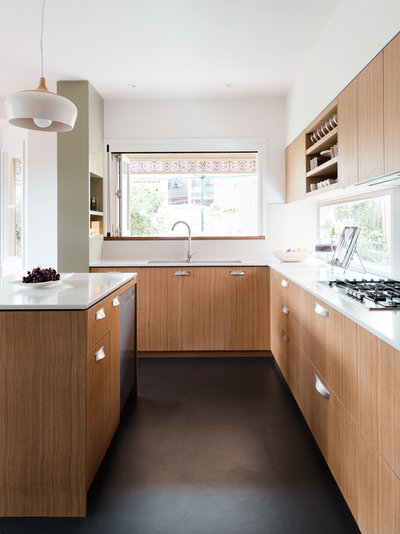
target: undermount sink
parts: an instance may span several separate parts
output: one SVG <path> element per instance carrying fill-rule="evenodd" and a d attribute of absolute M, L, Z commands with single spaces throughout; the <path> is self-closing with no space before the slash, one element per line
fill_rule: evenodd
<path fill-rule="evenodd" d="M 149 260 L 147 264 L 162 264 L 166 263 L 171 264 L 185 264 L 189 265 L 194 264 L 228 264 L 226 265 L 233 264 L 242 263 L 242 260 L 195 260 L 191 262 L 187 262 L 187 260 L 171 259 L 166 259 L 164 260 Z"/>

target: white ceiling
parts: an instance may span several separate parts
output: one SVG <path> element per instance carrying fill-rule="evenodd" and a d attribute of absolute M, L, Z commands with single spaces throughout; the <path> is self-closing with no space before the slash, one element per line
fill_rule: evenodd
<path fill-rule="evenodd" d="M 44 37 L 45 75 L 48 80 L 61 80 L 88 79 L 104 98 L 223 97 L 261 96 L 267 94 L 283 94 L 287 91 L 317 38 L 341 0 L 46 0 Z M 16 90 L 32 88 L 37 85 L 40 74 L 40 12 L 41 0 L 0 0 L 0 99 Z"/>

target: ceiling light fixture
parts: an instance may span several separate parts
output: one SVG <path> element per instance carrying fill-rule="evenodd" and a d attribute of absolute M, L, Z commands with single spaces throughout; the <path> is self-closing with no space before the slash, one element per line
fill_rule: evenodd
<path fill-rule="evenodd" d="M 42 0 L 41 19 L 41 36 L 40 40 L 41 56 L 41 75 L 40 82 L 37 88 L 32 90 L 24 90 L 13 94 L 6 98 L 5 103 L 6 116 L 11 124 L 22 128 L 42 131 L 61 132 L 65 132 L 73 129 L 77 116 L 77 109 L 74 103 L 64 97 L 49 91 L 46 86 L 45 79 L 43 75 L 43 34 L 44 20 L 45 0 Z"/>

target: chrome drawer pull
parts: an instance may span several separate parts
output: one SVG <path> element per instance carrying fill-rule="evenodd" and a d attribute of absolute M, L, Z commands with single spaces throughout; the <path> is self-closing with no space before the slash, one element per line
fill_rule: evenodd
<path fill-rule="evenodd" d="M 329 392 L 324 386 L 317 376 L 316 374 L 315 377 L 315 387 L 318 392 L 325 398 L 329 400 L 330 396 L 330 394 Z"/>
<path fill-rule="evenodd" d="M 104 349 L 104 346 L 102 346 L 95 354 L 95 360 L 96 362 L 101 360 L 105 358 L 106 356 Z"/>
<path fill-rule="evenodd" d="M 229 271 L 229 275 L 234 276 L 243 276 L 245 275 L 245 271 Z"/>
<path fill-rule="evenodd" d="M 289 309 L 284 305 L 282 305 L 282 311 L 285 315 L 289 315 Z"/>
<path fill-rule="evenodd" d="M 284 341 L 289 342 L 289 338 L 285 332 L 286 331 L 282 330 L 282 337 Z"/>
<path fill-rule="evenodd" d="M 97 311 L 95 316 L 97 321 L 105 318 L 106 316 L 104 309 L 105 308 L 101 308 L 101 309 Z"/>
<path fill-rule="evenodd" d="M 188 271 L 177 271 L 173 274 L 176 276 L 189 276 L 190 274 L 190 272 Z"/>
<path fill-rule="evenodd" d="M 281 285 L 284 287 L 289 287 L 289 282 L 283 279 L 281 281 Z"/>
<path fill-rule="evenodd" d="M 120 305 L 120 302 L 118 297 L 114 297 L 116 298 L 112 299 L 112 306 L 115 307 Z"/>
<path fill-rule="evenodd" d="M 314 311 L 315 313 L 324 317 L 329 317 L 329 311 L 320 305 L 318 303 L 314 302 Z"/>

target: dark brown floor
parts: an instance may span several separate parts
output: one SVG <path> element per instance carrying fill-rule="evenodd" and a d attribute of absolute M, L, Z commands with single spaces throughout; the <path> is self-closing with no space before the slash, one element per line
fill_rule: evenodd
<path fill-rule="evenodd" d="M 359 532 L 296 404 L 272 359 L 241 359 L 141 360 L 139 366 L 139 398 L 128 403 L 123 413 L 119 428 L 88 495 L 88 517 L 84 519 L 0 519 L 0 534 L 48 533 L 137 534 L 350 534 Z"/>

